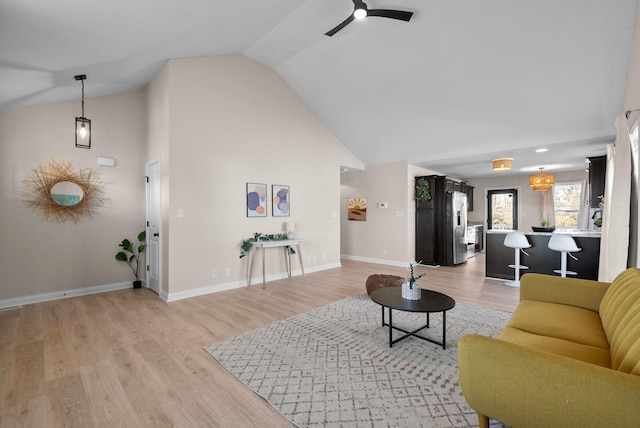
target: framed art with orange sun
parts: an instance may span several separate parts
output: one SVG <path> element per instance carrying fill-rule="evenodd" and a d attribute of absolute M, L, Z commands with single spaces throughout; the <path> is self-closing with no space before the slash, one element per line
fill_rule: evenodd
<path fill-rule="evenodd" d="M 367 198 L 361 197 L 354 197 L 352 198 L 348 198 L 348 220 L 353 221 L 366 221 Z"/>
<path fill-rule="evenodd" d="M 272 217 L 286 217 L 290 215 L 290 190 L 288 185 L 272 185 Z"/>
<path fill-rule="evenodd" d="M 246 182 L 246 189 L 247 211 L 247 217 L 267 217 L 267 185 L 260 183 L 254 183 Z"/>

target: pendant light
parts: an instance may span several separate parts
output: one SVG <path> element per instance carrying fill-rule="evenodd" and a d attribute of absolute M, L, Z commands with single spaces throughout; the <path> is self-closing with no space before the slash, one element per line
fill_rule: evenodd
<path fill-rule="evenodd" d="M 75 142 L 75 147 L 78 148 L 91 149 L 91 120 L 85 117 L 84 116 L 84 80 L 86 79 L 86 75 L 76 75 L 74 77 L 76 81 L 81 81 L 82 85 L 82 117 L 75 117 L 75 129 L 76 133 Z"/>
<path fill-rule="evenodd" d="M 553 174 L 543 173 L 544 167 L 540 167 L 540 174 L 531 175 L 529 178 L 529 183 L 533 191 L 542 191 L 551 189 L 555 181 Z"/>
<path fill-rule="evenodd" d="M 498 159 L 494 159 L 492 162 L 492 166 L 493 170 L 499 171 L 504 170 L 511 170 L 512 166 L 512 163 L 513 159 L 511 158 L 502 158 Z"/>

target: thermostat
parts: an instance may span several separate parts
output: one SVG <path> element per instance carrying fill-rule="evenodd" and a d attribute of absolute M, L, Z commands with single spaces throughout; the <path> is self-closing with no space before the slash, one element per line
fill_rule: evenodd
<path fill-rule="evenodd" d="M 104 157 L 98 157 L 97 160 L 97 164 L 101 166 L 114 167 L 115 165 L 115 160 L 114 158 Z"/>

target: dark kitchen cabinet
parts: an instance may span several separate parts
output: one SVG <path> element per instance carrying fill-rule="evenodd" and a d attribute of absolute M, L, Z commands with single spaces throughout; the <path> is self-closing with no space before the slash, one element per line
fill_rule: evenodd
<path fill-rule="evenodd" d="M 446 185 L 445 181 L 440 179 L 436 176 L 415 177 L 416 185 L 419 180 L 428 180 L 431 198 L 427 201 L 418 201 L 416 198 L 416 218 L 415 241 L 415 260 L 420 263 L 427 265 L 438 265 L 440 260 L 444 258 L 444 247 L 440 242 L 444 240 L 439 237 L 443 233 L 444 223 L 442 220 L 445 206 L 444 194 L 446 190 Z"/>
<path fill-rule="evenodd" d="M 451 265 L 451 245 L 447 246 L 450 241 L 451 227 L 447 228 L 447 195 L 456 192 L 468 193 L 469 189 L 465 182 L 454 180 L 445 176 L 432 175 L 415 178 L 417 184 L 418 180 L 426 179 L 429 184 L 431 199 L 423 202 L 416 200 L 415 256 L 415 260 L 426 265 Z"/>
<path fill-rule="evenodd" d="M 588 158 L 589 164 L 589 203 L 591 207 L 598 207 L 602 196 L 604 195 L 605 189 L 606 161 L 606 156 L 601 156 L 597 157 L 592 157 Z"/>

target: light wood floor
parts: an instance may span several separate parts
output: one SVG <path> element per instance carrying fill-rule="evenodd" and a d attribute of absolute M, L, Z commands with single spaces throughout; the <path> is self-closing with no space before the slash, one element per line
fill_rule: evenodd
<path fill-rule="evenodd" d="M 240 383 L 203 350 L 203 346 L 284 318 L 301 313 L 364 290 L 365 279 L 374 272 L 407 276 L 407 269 L 343 260 L 343 267 L 299 277 L 267 283 L 266 291 L 259 285 L 168 303 L 147 289 L 131 289 L 30 305 L 0 312 L 0 427 L 142 427 L 147 426 L 212 427 L 291 427 L 289 423 L 260 398 Z M 517 303 L 519 290 L 502 285 L 500 281 L 484 280 L 484 258 L 482 254 L 459 267 L 417 268 L 418 273 L 427 270 L 427 275 L 418 281 L 422 287 L 444 292 L 460 302 L 512 311 Z"/>

